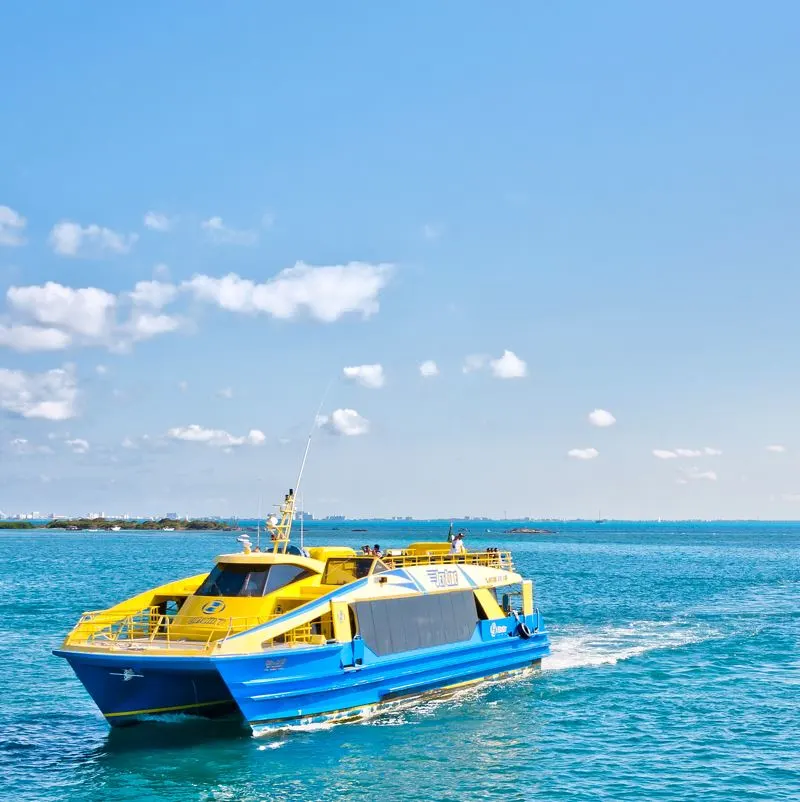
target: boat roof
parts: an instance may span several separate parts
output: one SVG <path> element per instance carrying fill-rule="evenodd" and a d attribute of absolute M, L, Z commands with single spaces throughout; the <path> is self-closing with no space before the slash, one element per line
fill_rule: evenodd
<path fill-rule="evenodd" d="M 234 564 L 257 565 L 286 564 L 299 566 L 318 573 L 322 573 L 325 566 L 324 561 L 317 560 L 298 555 L 286 553 L 277 553 L 271 552 L 232 553 L 218 555 L 215 559 L 215 564 Z"/>

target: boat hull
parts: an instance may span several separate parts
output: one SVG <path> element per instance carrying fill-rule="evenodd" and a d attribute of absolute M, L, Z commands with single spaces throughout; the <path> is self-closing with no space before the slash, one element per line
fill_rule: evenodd
<path fill-rule="evenodd" d="M 124 655 L 57 650 L 53 654 L 65 658 L 110 725 L 115 727 L 128 725 L 149 717 L 176 714 L 215 717 L 238 713 L 236 704 L 216 669 L 204 658 L 186 658 L 146 656 L 131 654 Z"/>
<path fill-rule="evenodd" d="M 465 643 L 395 655 L 390 658 L 378 658 L 365 650 L 361 665 L 347 665 L 352 659 L 353 646 L 336 644 L 312 649 L 288 649 L 278 653 L 214 659 L 219 671 L 247 723 L 256 731 L 316 722 L 356 719 L 376 712 L 382 708 L 423 696 L 445 692 L 453 688 L 536 668 L 550 651 L 546 632 L 540 630 L 527 639 L 516 636 L 484 642 L 478 635 Z"/>

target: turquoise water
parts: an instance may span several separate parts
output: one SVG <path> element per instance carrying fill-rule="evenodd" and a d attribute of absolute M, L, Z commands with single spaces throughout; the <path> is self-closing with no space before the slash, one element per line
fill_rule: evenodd
<path fill-rule="evenodd" d="M 49 655 L 83 610 L 99 608 L 153 585 L 204 570 L 217 552 L 237 550 L 231 534 L 0 533 L 0 639 L 4 655 L 0 684 L 0 785 L 7 800 L 199 800 L 522 800 L 800 800 L 800 524 L 617 524 L 556 525 L 559 533 L 538 537 L 469 533 L 470 548 L 493 545 L 512 549 L 522 573 L 536 578 L 537 599 L 551 630 L 553 655 L 534 678 L 465 691 L 447 701 L 427 702 L 365 723 L 295 731 L 255 740 L 233 725 L 176 719 L 111 733 L 65 662 Z M 307 541 L 395 545 L 442 534 L 442 528 L 416 523 L 381 525 L 358 523 L 332 531 L 312 526 Z M 481 523 L 480 528 L 503 529 L 504 523 Z M 367 526 L 369 533 L 351 533 L 350 526 Z"/>

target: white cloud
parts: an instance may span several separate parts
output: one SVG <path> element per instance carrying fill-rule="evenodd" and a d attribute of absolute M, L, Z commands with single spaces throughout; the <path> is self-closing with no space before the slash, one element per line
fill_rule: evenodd
<path fill-rule="evenodd" d="M 766 446 L 766 450 L 773 453 L 785 453 L 787 449 L 786 450 L 786 446 L 774 444 L 776 445 L 770 445 Z"/>
<path fill-rule="evenodd" d="M 137 234 L 124 235 L 107 228 L 92 224 L 84 227 L 77 223 L 69 221 L 61 221 L 55 225 L 51 231 L 49 240 L 54 252 L 60 255 L 73 257 L 81 255 L 92 256 L 99 256 L 107 253 L 116 254 L 125 254 L 129 252 L 138 238 Z"/>
<path fill-rule="evenodd" d="M 232 399 L 234 394 L 232 388 L 226 387 L 219 390 L 217 394 L 219 397 L 227 399 Z"/>
<path fill-rule="evenodd" d="M 162 213 L 152 211 L 148 211 L 145 215 L 143 221 L 145 227 L 152 230 L 160 232 L 166 232 L 170 230 L 172 226 L 172 222 L 168 216 Z"/>
<path fill-rule="evenodd" d="M 348 264 L 316 267 L 299 262 L 294 267 L 283 270 L 274 278 L 259 285 L 232 273 L 222 278 L 198 275 L 181 285 L 198 300 L 214 303 L 226 310 L 245 313 L 264 313 L 280 319 L 291 319 L 305 309 L 313 317 L 326 322 L 332 322 L 349 312 L 360 312 L 366 317 L 378 311 L 378 294 L 388 281 L 391 269 L 390 265 L 353 262 Z"/>
<path fill-rule="evenodd" d="M 521 378 L 527 375 L 527 367 L 526 363 L 510 350 L 505 350 L 501 358 L 490 360 L 490 366 L 494 376 L 501 379 Z"/>
<path fill-rule="evenodd" d="M 44 454 L 53 454 L 53 449 L 45 445 L 37 446 L 31 443 L 26 438 L 15 438 L 9 442 L 10 449 L 16 454 L 21 455 Z"/>
<path fill-rule="evenodd" d="M 99 364 L 95 367 L 96 374 L 101 375 L 105 375 L 108 373 L 108 369 L 105 365 Z"/>
<path fill-rule="evenodd" d="M 444 229 L 441 224 L 427 223 L 422 228 L 422 233 L 424 238 L 430 241 L 438 239 L 442 236 Z"/>
<path fill-rule="evenodd" d="M 720 449 L 709 447 L 704 447 L 703 453 L 708 456 L 719 456 L 723 453 Z"/>
<path fill-rule="evenodd" d="M 0 369 L 0 408 L 27 418 L 40 418 L 58 421 L 75 417 L 78 392 L 73 368 L 68 366 L 61 369 L 55 369 L 39 374 L 30 374 L 17 370 Z"/>
<path fill-rule="evenodd" d="M 187 391 L 189 386 L 187 381 L 181 381 L 178 383 L 178 387 L 181 392 L 185 392 Z"/>
<path fill-rule="evenodd" d="M 160 309 L 173 301 L 177 295 L 178 289 L 173 284 L 154 280 L 148 281 L 138 281 L 133 290 L 129 294 L 132 302 L 137 305 L 151 307 L 155 309 Z"/>
<path fill-rule="evenodd" d="M 420 364 L 419 369 L 421 376 L 427 378 L 439 375 L 439 370 L 437 364 L 432 360 L 427 360 Z"/>
<path fill-rule="evenodd" d="M 175 331 L 180 328 L 181 322 L 178 318 L 168 315 L 161 314 L 135 313 L 123 328 L 135 342 L 147 339 L 163 334 Z M 118 345 L 124 348 L 126 344 L 122 341 Z"/>
<path fill-rule="evenodd" d="M 347 436 L 356 436 L 366 434 L 369 430 L 369 422 L 359 414 L 356 410 L 346 408 L 333 411 L 330 416 L 318 416 L 317 421 L 317 425 L 332 433 Z"/>
<path fill-rule="evenodd" d="M 699 449 L 695 449 L 675 448 L 675 454 L 680 457 L 697 457 L 702 456 L 703 452 Z"/>
<path fill-rule="evenodd" d="M 168 430 L 167 437 L 171 439 L 200 443 L 215 447 L 225 448 L 246 445 L 260 445 L 264 443 L 266 437 L 262 431 L 253 429 L 245 436 L 235 436 L 224 430 L 208 429 L 195 424 L 184 427 L 178 427 Z"/>
<path fill-rule="evenodd" d="M 101 289 L 92 287 L 75 289 L 53 282 L 48 282 L 40 286 L 10 287 L 7 292 L 7 300 L 14 309 L 27 315 L 42 324 L 54 325 L 75 333 L 95 338 L 104 336 L 113 327 L 113 315 L 117 300 L 115 296 Z"/>
<path fill-rule="evenodd" d="M 599 427 L 610 427 L 616 423 L 616 418 L 608 411 L 601 409 L 594 409 L 588 416 L 589 422 L 593 425 Z"/>
<path fill-rule="evenodd" d="M 25 218 L 13 209 L 4 205 L 0 205 L 0 245 L 14 247 L 24 245 L 25 241 L 23 234 L 27 222 Z"/>
<path fill-rule="evenodd" d="M 705 447 L 702 449 L 677 448 L 672 450 L 654 449 L 652 453 L 657 457 L 661 459 L 690 458 L 695 458 L 705 456 L 720 456 L 723 452 L 718 449 L 710 447 Z"/>
<path fill-rule="evenodd" d="M 136 442 L 131 438 L 126 436 L 121 442 L 121 447 L 128 449 L 134 449 L 138 448 Z"/>
<path fill-rule="evenodd" d="M 343 368 L 344 376 L 369 389 L 378 389 L 384 386 L 385 382 L 385 377 L 383 367 L 379 364 L 367 364 L 369 365 L 352 366 Z"/>
<path fill-rule="evenodd" d="M 214 216 L 202 222 L 202 227 L 206 232 L 211 241 L 218 244 L 254 245 L 258 239 L 258 232 L 250 230 L 240 230 L 228 227 L 223 223 L 222 218 L 218 216 Z"/>
<path fill-rule="evenodd" d="M 716 472 L 711 470 L 703 471 L 695 467 L 693 467 L 688 469 L 684 470 L 684 474 L 688 479 L 697 480 L 703 480 L 716 481 L 718 477 Z"/>
<path fill-rule="evenodd" d="M 652 452 L 654 456 L 660 459 L 673 459 L 678 457 L 678 454 L 674 451 L 659 449 L 654 449 Z"/>
<path fill-rule="evenodd" d="M 462 371 L 465 375 L 482 369 L 487 364 L 488 358 L 486 355 L 480 354 L 473 354 L 467 356 L 462 367 Z"/>
<path fill-rule="evenodd" d="M 5 346 L 21 352 L 44 351 L 63 350 L 71 344 L 72 339 L 69 334 L 55 328 L 45 328 L 34 326 L 13 324 L 9 326 L 0 325 L 0 346 Z"/>
<path fill-rule="evenodd" d="M 76 439 L 66 440 L 66 445 L 71 448 L 74 453 L 79 454 L 84 454 L 88 452 L 90 448 L 90 444 L 85 439 L 77 438 Z"/>
<path fill-rule="evenodd" d="M 569 450 L 567 453 L 570 457 L 582 460 L 590 460 L 599 456 L 598 450 L 592 447 L 581 449 L 577 448 Z"/>

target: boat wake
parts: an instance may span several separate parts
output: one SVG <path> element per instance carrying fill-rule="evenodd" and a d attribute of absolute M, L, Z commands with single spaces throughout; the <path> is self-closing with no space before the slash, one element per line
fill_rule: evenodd
<path fill-rule="evenodd" d="M 565 627 L 563 631 L 550 633 L 551 655 L 542 660 L 543 671 L 557 671 L 583 667 L 610 665 L 656 650 L 678 648 L 719 637 L 721 633 L 710 627 L 693 623 L 682 624 L 677 622 L 636 621 L 626 625 L 574 630 Z"/>

